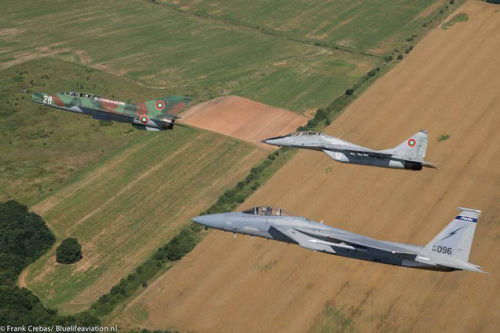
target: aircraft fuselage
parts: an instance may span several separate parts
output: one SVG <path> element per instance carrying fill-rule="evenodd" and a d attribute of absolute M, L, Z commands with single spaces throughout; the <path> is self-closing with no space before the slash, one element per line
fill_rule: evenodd
<path fill-rule="evenodd" d="M 340 229 L 332 227 L 297 216 L 250 215 L 240 212 L 230 212 L 232 213 L 215 214 L 200 216 L 192 219 L 197 223 L 213 228 L 233 233 L 254 236 L 298 245 L 309 250 L 362 260 L 406 267 L 445 271 L 453 271 L 453 268 L 429 265 L 415 261 L 417 255 L 423 248 L 419 246 L 381 241 L 359 235 Z M 373 244 L 373 246 L 365 245 L 359 245 L 354 242 L 344 241 L 347 239 L 361 239 L 367 244 Z M 399 252 L 384 250 L 382 245 L 388 245 L 399 249 Z"/>

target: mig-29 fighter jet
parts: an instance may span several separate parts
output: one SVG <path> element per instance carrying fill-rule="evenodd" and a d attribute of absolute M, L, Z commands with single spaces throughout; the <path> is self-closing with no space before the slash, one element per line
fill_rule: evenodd
<path fill-rule="evenodd" d="M 284 242 L 296 244 L 304 248 L 315 251 L 369 261 L 414 268 L 443 271 L 466 270 L 476 272 L 483 272 L 479 267 L 468 262 L 469 255 L 477 221 L 481 211 L 467 208 L 457 208 L 461 212 L 433 240 L 424 247 L 413 245 L 378 240 L 312 221 L 300 216 L 295 216 L 279 208 L 260 206 L 240 212 L 232 212 L 199 216 L 191 219 L 195 222 L 213 228 L 234 233 L 246 234 Z"/>
<path fill-rule="evenodd" d="M 340 139 L 323 134 L 308 131 L 306 132 L 297 132 L 282 136 L 270 138 L 262 141 L 265 143 L 278 146 L 299 148 L 323 151 L 331 158 L 339 162 L 382 167 L 391 168 L 415 170 L 421 170 L 422 166 L 429 167 L 435 167 L 427 162 L 423 161 L 426 151 L 428 134 L 426 130 L 421 130 L 394 148 L 382 150 L 376 150 L 356 145 Z"/>
<path fill-rule="evenodd" d="M 178 116 L 168 112 L 178 112 L 192 100 L 181 96 L 173 96 L 147 101 L 136 105 L 84 93 L 66 91 L 54 94 L 38 93 L 35 92 L 31 94 L 32 101 L 44 105 L 68 111 L 89 115 L 96 119 L 106 121 L 114 121 L 130 123 L 135 127 L 142 130 L 153 131 L 158 131 L 172 129 L 175 122 Z"/>

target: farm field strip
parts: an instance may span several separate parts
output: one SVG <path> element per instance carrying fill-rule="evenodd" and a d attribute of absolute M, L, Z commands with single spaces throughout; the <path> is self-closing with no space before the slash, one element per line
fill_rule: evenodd
<path fill-rule="evenodd" d="M 410 34 L 423 23 L 427 17 L 445 3 L 441 0 L 437 1 L 399 1 L 396 5 L 392 0 L 354 2 L 346 0 L 328 2 L 296 0 L 289 1 L 284 5 L 268 0 L 249 1 L 240 0 L 228 2 L 209 0 L 162 0 L 158 2 L 183 13 L 187 13 L 202 18 L 215 20 L 240 27 L 250 28 L 260 33 L 285 38 L 292 41 L 309 44 L 324 45 L 350 53 L 355 53 L 371 56 L 379 56 L 391 51 L 394 41 L 408 38 L 405 33 Z"/>
<path fill-rule="evenodd" d="M 224 96 L 197 105 L 185 111 L 182 115 L 182 123 L 226 135 L 257 144 L 269 150 L 273 150 L 272 146 L 261 144 L 261 141 L 267 138 L 287 134 L 294 131 L 299 127 L 306 125 L 308 119 L 304 116 L 286 110 L 273 107 L 260 103 L 236 96 Z"/>
<path fill-rule="evenodd" d="M 177 127 L 174 132 L 150 134 L 150 138 L 111 159 L 60 191 L 35 206 L 35 211 L 40 210 L 49 225 L 58 237 L 77 237 L 83 246 L 84 259 L 72 266 L 55 264 L 54 249 L 29 267 L 23 278 L 24 283 L 49 306 L 60 308 L 64 313 L 84 310 L 159 247 L 168 241 L 191 216 L 197 214 L 208 206 L 226 189 L 248 172 L 251 167 L 265 155 L 264 149 L 225 137 L 191 128 Z"/>

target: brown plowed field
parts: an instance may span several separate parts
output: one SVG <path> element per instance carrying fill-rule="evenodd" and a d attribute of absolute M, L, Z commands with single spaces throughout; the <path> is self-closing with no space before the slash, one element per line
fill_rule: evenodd
<path fill-rule="evenodd" d="M 364 145 L 379 149 L 395 146 L 422 127 L 430 131 L 427 160 L 436 163 L 439 168 L 412 172 L 340 164 L 317 152 L 301 151 L 242 206 L 246 207 L 260 203 L 280 206 L 315 220 L 380 239 L 424 245 L 449 223 L 459 206 L 482 209 L 469 261 L 484 267 L 490 274 L 463 272 L 443 273 L 388 266 L 311 252 L 292 245 L 240 236 L 235 240 L 230 233 L 212 231 L 199 246 L 128 305 L 114 321 L 120 324 L 153 328 L 175 327 L 186 331 L 209 332 L 303 332 L 328 319 L 332 321 L 331 329 L 335 329 L 335 319 L 325 318 L 323 310 L 328 303 L 338 310 L 336 316 L 351 319 L 354 328 L 361 331 L 464 332 L 497 332 L 500 325 L 500 258 L 498 251 L 500 240 L 500 33 L 500 7 L 472 0 L 459 9 L 469 15 L 469 21 L 458 23 L 446 30 L 434 29 L 402 63 L 378 81 L 325 131 L 330 134 Z M 450 134 L 449 140 L 437 142 L 441 134 Z"/>
<path fill-rule="evenodd" d="M 287 134 L 294 131 L 300 126 L 304 125 L 308 122 L 306 117 L 290 111 L 270 106 L 238 96 L 224 96 L 197 105 L 191 108 L 182 114 L 181 122 L 188 125 L 209 130 L 246 141 L 257 143 L 266 138 Z"/>

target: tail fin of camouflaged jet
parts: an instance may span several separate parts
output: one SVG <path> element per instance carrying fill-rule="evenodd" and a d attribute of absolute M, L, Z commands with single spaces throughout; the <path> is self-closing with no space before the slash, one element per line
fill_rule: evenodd
<path fill-rule="evenodd" d="M 450 267 L 458 269 L 482 272 L 479 267 L 468 263 L 469 255 L 478 218 L 481 213 L 480 210 L 459 207 L 460 212 L 450 224 L 445 228 L 429 243 L 419 252 L 416 260 L 420 262 L 435 265 Z"/>
<path fill-rule="evenodd" d="M 418 162 L 422 162 L 424 158 L 426 153 L 428 134 L 427 130 L 421 130 L 404 141 L 399 145 L 391 150 L 393 156 L 405 160 L 414 161 Z"/>
<path fill-rule="evenodd" d="M 160 98 L 148 101 L 144 103 L 149 114 L 157 114 L 160 112 L 167 113 L 171 116 L 177 118 L 176 114 L 186 106 L 192 99 L 181 96 L 167 96 L 169 97 Z"/>

